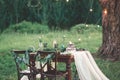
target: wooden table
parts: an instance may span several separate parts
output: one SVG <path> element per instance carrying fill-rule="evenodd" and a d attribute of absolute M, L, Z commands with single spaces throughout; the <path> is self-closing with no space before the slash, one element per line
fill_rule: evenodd
<path fill-rule="evenodd" d="M 71 64 L 74 60 L 74 56 L 72 55 L 64 55 L 62 54 L 57 57 L 58 62 L 64 62 L 66 65 L 66 70 L 68 73 L 66 79 L 67 80 L 72 80 L 72 73 L 70 72 L 72 72 L 71 68 Z"/>
<path fill-rule="evenodd" d="M 72 72 L 71 68 L 71 64 L 74 60 L 74 56 L 72 55 L 67 55 L 69 54 L 65 55 L 61 54 L 57 56 L 57 60 L 58 62 L 62 62 L 66 64 L 66 70 L 68 73 L 66 79 L 67 80 L 72 80 L 72 73 L 70 72 Z M 36 55 L 37 54 L 31 53 L 30 54 L 30 71 L 34 74 L 32 75 L 33 79 L 34 80 L 36 80 L 36 71 L 35 68 L 36 70 L 35 63 L 36 59 L 35 61 L 36 57 L 35 59 Z M 27 51 L 23 50 L 14 50 L 15 53 L 24 53 Z M 38 50 L 37 53 L 39 52 Z"/>

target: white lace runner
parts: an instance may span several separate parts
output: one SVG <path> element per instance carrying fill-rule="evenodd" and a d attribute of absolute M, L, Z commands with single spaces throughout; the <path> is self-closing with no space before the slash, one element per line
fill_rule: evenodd
<path fill-rule="evenodd" d="M 97 65 L 95 61 L 89 51 L 77 51 L 73 53 L 76 67 L 80 80 L 109 80 L 101 71 Z"/>

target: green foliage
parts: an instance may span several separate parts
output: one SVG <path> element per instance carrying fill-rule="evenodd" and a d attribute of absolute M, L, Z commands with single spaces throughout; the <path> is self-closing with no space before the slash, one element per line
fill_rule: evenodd
<path fill-rule="evenodd" d="M 10 52 L 5 52 L 8 54 L 2 53 L 0 53 L 0 62 L 1 60 L 0 65 L 0 71 L 1 77 L 0 75 L 0 80 L 15 80 L 17 79 L 16 75 L 17 77 L 15 70 L 16 72 L 16 68 L 14 67 L 15 65 L 16 64 L 12 61 L 14 61 L 11 55 L 10 56 Z M 6 78 L 6 76 L 7 76 L 7 77 Z M 14 77 L 13 78 L 13 76 L 14 76 Z"/>
<path fill-rule="evenodd" d="M 74 26 L 71 28 L 71 31 L 74 33 L 89 33 L 87 32 L 91 33 L 90 32 L 100 31 L 101 32 L 102 31 L 102 27 L 99 25 L 87 24 L 79 24 Z"/>
<path fill-rule="evenodd" d="M 83 23 L 87 23 L 92 24 L 90 23 L 100 24 L 101 18 L 101 9 L 98 0 L 69 0 L 69 2 L 66 2 L 66 0 L 0 0 L 0 30 L 1 32 L 5 29 L 9 27 L 9 25 L 12 25 L 20 22 L 24 20 L 33 22 L 37 22 L 41 24 L 47 25 L 50 27 L 48 28 L 68 29 L 72 26 L 76 24 Z M 35 1 L 39 1 L 40 3 L 41 4 L 37 7 L 32 7 L 28 6 L 29 1 L 32 1 L 32 3 L 30 4 L 37 5 L 37 2 Z M 89 9 L 93 8 L 93 12 L 90 12 Z"/>
<path fill-rule="evenodd" d="M 37 23 L 33 23 L 25 21 L 21 21 L 23 22 L 13 25 L 12 25 L 5 31 L 3 32 L 8 33 L 14 32 L 23 33 L 45 33 L 49 31 L 49 30 L 48 26 L 42 25 Z"/>
<path fill-rule="evenodd" d="M 28 11 L 26 5 L 27 0 L 0 0 L 0 19 L 1 17 L 0 22 L 0 27 L 1 31 L 2 31 L 8 27 L 9 25 L 17 23 L 25 19 L 26 19 L 26 18 L 28 14 L 27 15 Z"/>

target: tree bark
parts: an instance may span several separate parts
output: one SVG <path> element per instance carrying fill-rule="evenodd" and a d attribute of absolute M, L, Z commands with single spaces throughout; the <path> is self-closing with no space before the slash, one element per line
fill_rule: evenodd
<path fill-rule="evenodd" d="M 116 59 L 114 60 L 118 59 L 116 60 L 120 59 L 120 0 L 99 0 L 100 3 L 102 8 L 102 21 L 103 33 L 103 37 L 102 44 L 99 50 L 99 52 L 103 57 L 107 58 Z"/>

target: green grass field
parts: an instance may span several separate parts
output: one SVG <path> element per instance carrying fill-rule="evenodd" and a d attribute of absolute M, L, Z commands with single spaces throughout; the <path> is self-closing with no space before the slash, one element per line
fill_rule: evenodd
<path fill-rule="evenodd" d="M 97 51 L 99 48 L 101 44 L 102 38 L 102 33 L 99 31 L 87 31 L 83 33 L 82 34 L 69 31 L 54 31 L 44 34 L 31 34 L 23 33 L 25 34 L 19 33 L 5 34 L 5 33 L 0 35 L 0 80 L 17 80 L 16 69 L 14 61 L 12 56 L 10 52 L 13 49 L 17 49 L 21 50 L 25 49 L 24 50 L 31 46 L 33 46 L 37 49 L 39 48 L 38 43 L 39 45 L 39 38 L 40 36 L 42 40 L 45 44 L 47 41 L 49 49 L 50 48 L 52 48 L 53 39 L 54 40 L 56 40 L 58 42 L 59 46 L 60 47 L 63 43 L 66 47 L 69 42 L 70 41 L 71 41 L 75 44 L 77 48 L 85 48 L 85 49 L 90 51 L 93 54 L 97 55 Z M 106 61 L 98 57 L 94 56 L 94 58 L 96 61 L 98 65 L 105 75 L 111 80 L 120 80 L 120 62 L 118 61 L 116 62 Z M 66 36 L 64 40 L 63 42 L 63 36 Z"/>

